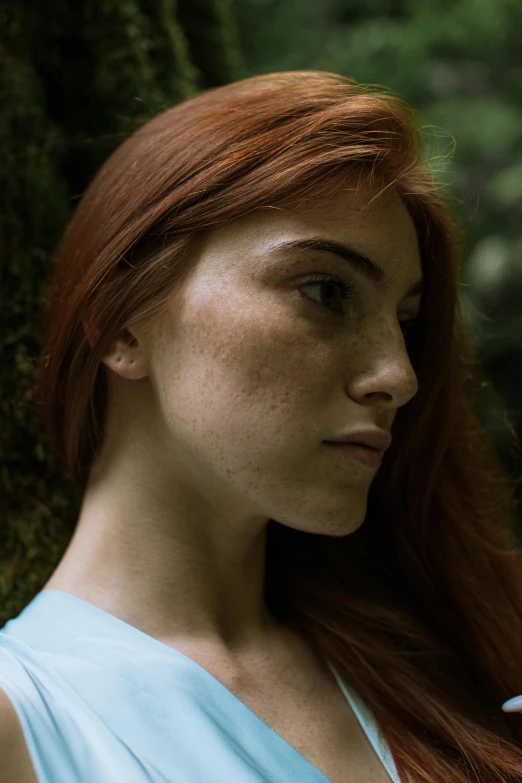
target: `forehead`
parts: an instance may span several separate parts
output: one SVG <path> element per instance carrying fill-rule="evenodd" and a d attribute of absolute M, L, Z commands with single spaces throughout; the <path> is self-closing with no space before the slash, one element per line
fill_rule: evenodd
<path fill-rule="evenodd" d="M 391 189 L 379 195 L 377 191 L 366 188 L 342 190 L 326 199 L 310 198 L 294 206 L 276 206 L 264 208 L 218 228 L 206 236 L 202 246 L 200 258 L 201 263 L 217 264 L 222 268 L 243 267 L 279 256 L 277 247 L 291 241 L 319 237 L 346 244 L 375 261 L 392 278 L 400 278 L 400 286 L 423 277 L 417 235 L 413 221 L 401 199 Z"/>
<path fill-rule="evenodd" d="M 404 203 L 394 192 L 389 190 L 382 193 L 366 188 L 354 188 L 336 193 L 326 200 L 310 200 L 292 211 L 291 219 L 307 230 L 323 231 L 342 242 L 350 244 L 364 243 L 364 249 L 379 262 L 398 262 L 403 259 L 407 267 L 414 267 L 413 272 L 420 272 L 420 256 L 416 231 L 413 221 Z"/>

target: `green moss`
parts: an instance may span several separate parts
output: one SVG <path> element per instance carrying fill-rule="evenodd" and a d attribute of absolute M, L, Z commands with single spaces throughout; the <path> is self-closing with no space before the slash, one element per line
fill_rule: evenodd
<path fill-rule="evenodd" d="M 43 293 L 54 251 L 81 193 L 106 157 L 130 133 L 155 114 L 204 87 L 240 77 L 231 13 L 219 10 L 214 0 L 198 0 L 213 47 L 200 62 L 194 55 L 195 30 L 186 31 L 174 0 L 75 0 L 50 0 L 40 4 L 22 0 L 10 0 L 0 6 L 0 282 L 2 294 L 0 348 L 3 358 L 0 369 L 0 626 L 20 611 L 42 587 L 58 563 L 70 539 L 81 503 L 62 464 L 54 457 L 32 405 L 34 361 L 41 349 Z"/>

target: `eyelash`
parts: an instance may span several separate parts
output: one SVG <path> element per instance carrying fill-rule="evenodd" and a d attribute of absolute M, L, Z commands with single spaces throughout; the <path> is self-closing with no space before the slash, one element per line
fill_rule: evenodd
<path fill-rule="evenodd" d="M 340 295 L 343 300 L 348 300 L 357 289 L 340 278 L 326 276 L 324 277 L 314 277 L 304 281 L 298 290 L 299 296 L 303 298 L 308 302 L 328 309 L 343 316 L 343 311 L 339 312 L 339 310 L 330 306 L 320 303 L 303 293 L 301 289 L 313 285 L 319 285 L 331 283 L 337 286 L 340 290 Z M 404 332 L 404 327 L 406 327 L 405 340 L 409 337 L 419 318 L 411 318 L 399 323 Z"/>

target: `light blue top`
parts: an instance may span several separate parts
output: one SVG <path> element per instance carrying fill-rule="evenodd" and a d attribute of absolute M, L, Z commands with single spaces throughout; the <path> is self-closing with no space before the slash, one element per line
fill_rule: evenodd
<path fill-rule="evenodd" d="M 329 783 L 329 779 L 283 739 L 204 668 L 185 655 L 100 608 L 64 591 L 41 590 L 16 618 L 8 621 L 0 631 L 0 687 L 7 693 L 19 717 L 38 783 L 248 783 Z M 393 783 L 400 783 L 389 749 L 379 732 L 372 715 L 358 695 L 342 681 L 331 663 L 327 663 Z"/>

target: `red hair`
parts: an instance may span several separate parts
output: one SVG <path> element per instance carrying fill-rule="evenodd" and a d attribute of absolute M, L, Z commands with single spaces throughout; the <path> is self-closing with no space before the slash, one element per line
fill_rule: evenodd
<path fill-rule="evenodd" d="M 267 549 L 266 600 L 274 616 L 300 632 L 354 686 L 376 716 L 402 779 L 430 783 L 493 783 L 522 780 L 522 716 L 501 712 L 502 702 L 522 691 L 522 571 L 511 530 L 514 490 L 474 414 L 475 395 L 484 377 L 464 328 L 458 300 L 460 237 L 449 210 L 422 160 L 422 144 L 409 107 L 399 98 L 330 73 L 291 72 L 258 76 L 204 92 L 161 113 L 135 132 L 106 160 L 86 190 L 59 246 L 47 293 L 44 347 L 37 365 L 36 402 L 50 438 L 81 493 L 85 488 L 89 470 L 101 444 L 107 400 L 106 368 L 100 360 L 124 327 L 144 318 L 160 316 L 189 271 L 188 249 L 201 234 L 260 208 L 330 193 L 360 179 L 394 189 L 403 200 L 417 226 L 425 286 L 419 327 L 411 338 L 410 357 L 420 385 L 417 395 L 399 410 L 393 427 L 394 441 L 371 487 L 365 523 L 354 533 L 339 539 L 304 533 L 270 521 Z M 94 324 L 92 346 L 86 339 L 84 323 Z"/>

